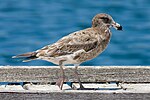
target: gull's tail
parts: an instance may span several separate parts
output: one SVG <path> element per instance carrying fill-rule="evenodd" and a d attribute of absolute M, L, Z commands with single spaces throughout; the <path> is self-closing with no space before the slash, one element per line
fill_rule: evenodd
<path fill-rule="evenodd" d="M 38 53 L 34 52 L 30 52 L 26 53 L 14 56 L 11 58 L 23 58 L 24 59 L 23 62 L 26 62 L 37 59 L 36 54 Z"/>

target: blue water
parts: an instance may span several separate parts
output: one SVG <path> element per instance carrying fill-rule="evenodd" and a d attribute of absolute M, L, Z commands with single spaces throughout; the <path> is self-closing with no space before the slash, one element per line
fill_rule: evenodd
<path fill-rule="evenodd" d="M 120 23 L 123 27 L 123 31 L 117 31 L 113 28 L 112 31 L 113 35 L 107 49 L 101 55 L 94 59 L 90 61 L 84 63 L 81 65 L 150 65 L 150 0 L 114 0 L 112 1 L 104 0 L 60 0 L 5 0 L 0 0 L 0 65 L 35 65 L 39 66 L 44 65 L 52 65 L 54 64 L 44 61 L 40 61 L 40 60 L 24 63 L 17 59 L 12 59 L 11 56 L 39 49 L 44 46 L 53 43 L 62 37 L 72 32 L 90 27 L 91 25 L 91 21 L 92 17 L 99 13 L 108 13 L 113 17 L 116 22 Z"/>

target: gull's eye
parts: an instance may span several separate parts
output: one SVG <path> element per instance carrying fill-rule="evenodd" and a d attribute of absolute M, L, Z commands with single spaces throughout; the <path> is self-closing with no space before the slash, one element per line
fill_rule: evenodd
<path fill-rule="evenodd" d="M 109 18 L 107 17 L 101 17 L 101 20 L 102 18 L 104 23 L 108 23 L 109 22 Z"/>

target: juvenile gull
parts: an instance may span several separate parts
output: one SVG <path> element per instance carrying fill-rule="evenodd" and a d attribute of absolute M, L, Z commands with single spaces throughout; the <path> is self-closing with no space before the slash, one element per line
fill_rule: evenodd
<path fill-rule="evenodd" d="M 92 20 L 92 27 L 82 30 L 74 32 L 62 38 L 55 43 L 44 47 L 36 51 L 30 52 L 23 54 L 18 55 L 13 57 L 14 58 L 19 58 L 21 57 L 26 59 L 22 60 L 25 62 L 37 59 L 45 60 L 53 63 L 60 66 L 61 71 L 62 75 L 62 79 L 61 77 L 56 83 L 60 88 L 61 89 L 62 89 L 64 80 L 65 80 L 65 76 L 63 68 L 64 65 L 69 64 L 74 64 L 75 66 L 75 76 L 77 77 L 80 87 L 80 89 L 84 89 L 83 85 L 82 84 L 78 75 L 77 70 L 78 67 L 81 63 L 94 58 L 104 51 L 108 44 L 110 40 L 111 34 L 110 29 L 112 26 L 116 29 L 118 30 L 122 30 L 122 26 L 114 21 L 112 17 L 110 15 L 103 13 L 99 14 L 97 14 Z"/>

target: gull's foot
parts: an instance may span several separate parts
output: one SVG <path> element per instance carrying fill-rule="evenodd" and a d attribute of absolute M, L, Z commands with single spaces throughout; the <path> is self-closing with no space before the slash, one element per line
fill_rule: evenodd
<path fill-rule="evenodd" d="M 86 88 L 84 88 L 84 87 L 81 83 L 80 88 L 77 88 L 73 83 L 72 88 L 74 90 L 86 90 Z"/>
<path fill-rule="evenodd" d="M 126 90 L 128 89 L 122 86 L 123 83 L 118 83 L 120 82 L 116 83 L 118 87 L 119 85 L 121 89 Z"/>
<path fill-rule="evenodd" d="M 81 84 L 79 89 L 77 90 L 86 90 L 86 88 L 83 88 L 85 87 Z"/>
<path fill-rule="evenodd" d="M 63 84 L 66 79 L 65 77 L 63 77 L 59 78 L 56 82 L 56 86 L 57 84 L 62 91 L 63 85 Z"/>

